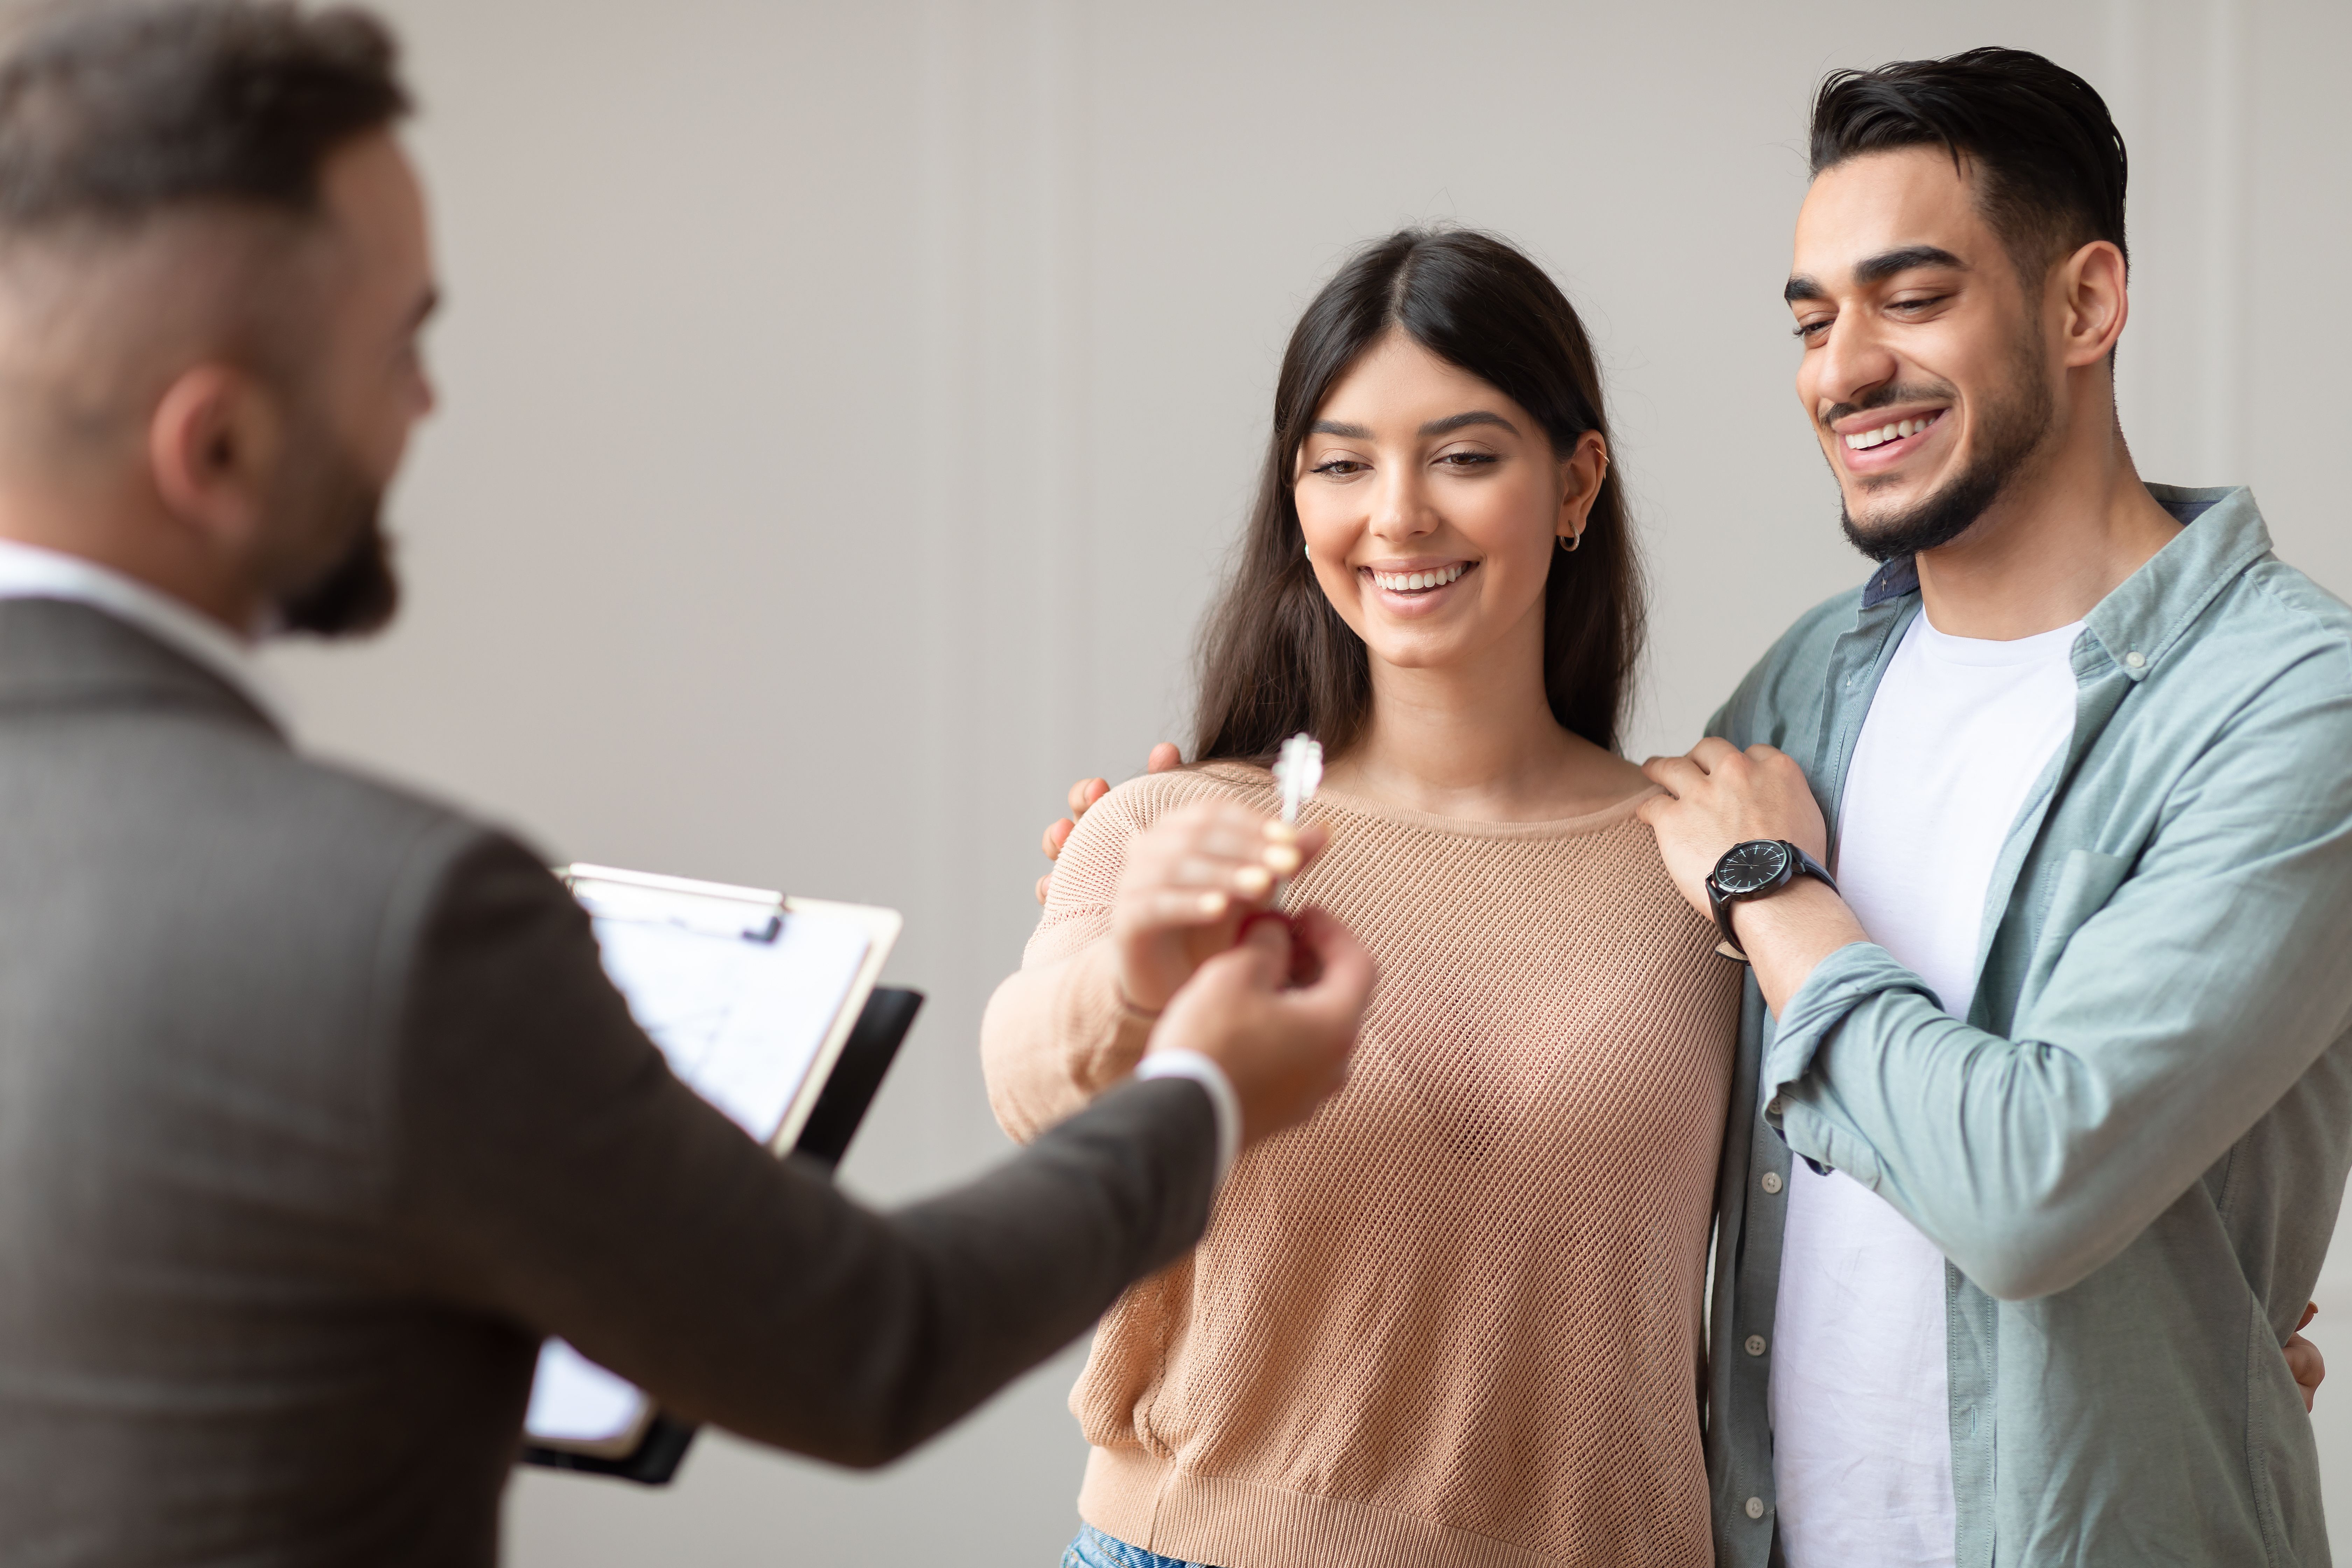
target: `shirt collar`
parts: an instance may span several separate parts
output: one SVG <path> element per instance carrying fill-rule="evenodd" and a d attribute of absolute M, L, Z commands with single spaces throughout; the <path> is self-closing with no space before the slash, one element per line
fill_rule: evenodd
<path fill-rule="evenodd" d="M 2211 600 L 2252 563 L 2272 552 L 2272 542 L 2249 487 L 2191 489 L 2149 483 L 2148 491 L 2183 527 L 2182 531 L 2096 605 L 2085 618 L 2085 626 L 2120 669 L 2136 681 L 2146 677 Z M 1916 558 L 1906 555 L 1885 563 L 1865 585 L 1861 607 L 1864 612 L 1920 591 Z"/>
<path fill-rule="evenodd" d="M 285 728 L 283 700 L 260 668 L 249 645 L 202 613 L 127 575 L 82 557 L 0 538 L 0 598 L 52 598 L 91 605 L 151 636 L 229 685 L 279 728 Z"/>
<path fill-rule="evenodd" d="M 1919 581 L 1915 556 L 1904 555 L 1888 561 L 1879 567 L 1865 585 L 1861 607 L 1867 611 L 1887 602 L 1918 592 Z"/>
<path fill-rule="evenodd" d="M 2120 668 L 2136 682 L 2150 675 L 2205 608 L 2250 566 L 2272 552 L 2272 542 L 2250 487 L 2195 489 L 2149 484 L 2150 494 L 2183 526 L 2182 531 L 2089 613 L 2085 626 Z"/>

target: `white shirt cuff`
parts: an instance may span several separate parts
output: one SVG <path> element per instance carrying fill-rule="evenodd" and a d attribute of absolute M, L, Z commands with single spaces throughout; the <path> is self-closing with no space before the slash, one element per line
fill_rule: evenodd
<path fill-rule="evenodd" d="M 1186 1078 L 1200 1083 L 1208 1094 L 1214 1109 L 1218 1145 L 1216 1187 L 1221 1190 L 1237 1158 L 1241 1144 L 1242 1119 L 1238 1099 L 1226 1074 L 1213 1059 L 1196 1051 L 1181 1048 L 1150 1050 L 1135 1071 L 1136 1079 Z"/>

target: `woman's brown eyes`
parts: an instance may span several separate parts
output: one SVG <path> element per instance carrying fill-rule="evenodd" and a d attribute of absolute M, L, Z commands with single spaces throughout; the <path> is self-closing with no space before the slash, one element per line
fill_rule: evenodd
<path fill-rule="evenodd" d="M 1485 468 L 1499 462 L 1498 455 L 1484 453 L 1451 453 L 1435 459 L 1440 466 L 1452 466 L 1461 468 Z M 1331 477 L 1348 477 L 1369 469 L 1369 465 L 1354 459 L 1334 458 L 1314 466 L 1308 471 L 1315 474 Z"/>

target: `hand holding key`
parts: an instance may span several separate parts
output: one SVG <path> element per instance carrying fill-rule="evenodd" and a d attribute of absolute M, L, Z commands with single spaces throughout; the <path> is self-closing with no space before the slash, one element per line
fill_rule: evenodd
<path fill-rule="evenodd" d="M 1208 959 L 1194 980 L 1176 995 L 1152 1034 L 1152 1049 L 1187 1048 L 1209 1057 L 1223 1070 L 1241 1107 L 1244 1145 L 1303 1121 L 1342 1086 L 1377 976 L 1371 956 L 1346 929 L 1322 910 L 1308 909 L 1283 924 L 1262 923 L 1239 946 Z M 1315 977 L 1306 984 L 1294 980 L 1303 968 Z"/>
<path fill-rule="evenodd" d="M 1318 824 L 1295 828 L 1230 801 L 1205 801 L 1180 809 L 1132 840 L 1113 906 L 1112 932 L 1118 961 L 1118 984 L 1127 1003 L 1157 1014 L 1205 961 L 1234 947 L 1244 920 L 1269 906 L 1278 883 L 1306 868 L 1328 843 L 1328 832 Z"/>

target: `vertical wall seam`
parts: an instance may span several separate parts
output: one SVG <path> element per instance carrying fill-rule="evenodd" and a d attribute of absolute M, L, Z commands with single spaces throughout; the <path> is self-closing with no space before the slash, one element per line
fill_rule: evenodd
<path fill-rule="evenodd" d="M 970 647 L 971 516 L 977 441 L 971 422 L 977 373 L 975 232 L 979 165 L 972 0 L 928 0 L 921 13 L 919 248 L 919 337 L 913 484 L 918 559 L 909 563 L 920 599 L 921 771 L 913 786 L 915 820 L 907 826 L 919 844 L 921 863 L 920 942 L 938 968 L 929 986 L 950 1016 L 960 1001 L 953 977 L 971 971 L 977 959 L 969 921 L 955 918 L 973 893 L 971 795 L 962 784 L 974 760 L 967 754 L 977 667 Z M 923 1108 L 935 1150 L 953 1151 L 969 1119 L 959 1101 L 963 1075 L 940 1078 Z"/>
<path fill-rule="evenodd" d="M 1051 237 L 1057 282 L 1046 306 L 1054 334 L 1049 371 L 1056 384 L 1062 445 L 1053 462 L 1059 540 L 1066 552 L 1058 600 L 1050 609 L 1061 638 L 1053 649 L 1061 700 L 1051 751 L 1057 764 L 1075 756 L 1082 772 L 1098 765 L 1086 760 L 1105 740 L 1097 719 L 1101 710 L 1096 640 L 1100 591 L 1091 480 L 1094 451 L 1090 365 L 1093 296 L 1091 164 L 1090 27 L 1082 0 L 1048 0 L 1053 19 L 1052 95 L 1056 110 L 1049 152 L 1054 202 Z"/>
<path fill-rule="evenodd" d="M 2203 280 L 2199 368 L 2200 452 L 2208 483 L 2245 483 L 2249 333 L 2248 245 L 2252 216 L 2252 180 L 2249 91 L 2246 83 L 2248 14 L 2246 0 L 2206 0 L 2202 21 L 2206 108 L 2203 207 L 2200 243 Z"/>

